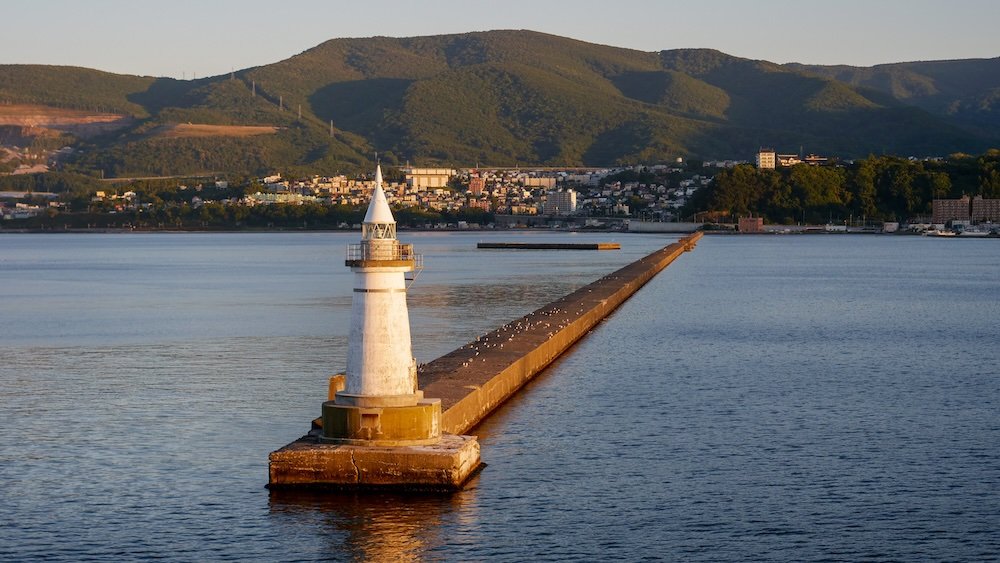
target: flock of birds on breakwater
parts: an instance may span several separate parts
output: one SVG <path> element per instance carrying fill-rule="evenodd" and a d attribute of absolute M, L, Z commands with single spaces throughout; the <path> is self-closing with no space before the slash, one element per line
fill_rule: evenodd
<path fill-rule="evenodd" d="M 567 297 L 556 302 L 545 308 L 508 323 L 458 349 L 467 351 L 467 357 L 461 362 L 461 369 L 473 366 L 476 360 L 487 362 L 486 352 L 490 350 L 498 351 L 510 344 L 520 344 L 523 339 L 530 337 L 538 338 L 541 334 L 540 330 L 550 329 L 543 337 L 548 339 L 569 326 L 589 309 L 587 303 Z M 586 289 L 587 293 L 592 293 L 595 286 L 620 279 L 619 275 L 609 274 L 578 291 Z M 580 305 L 578 309 L 573 311 L 559 307 L 556 303 L 577 301 Z"/>

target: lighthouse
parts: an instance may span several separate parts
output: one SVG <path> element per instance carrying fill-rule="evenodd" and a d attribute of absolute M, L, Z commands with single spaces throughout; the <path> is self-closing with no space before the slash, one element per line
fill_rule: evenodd
<path fill-rule="evenodd" d="M 406 299 L 406 274 L 422 266 L 422 257 L 414 253 L 412 245 L 400 243 L 396 237 L 396 225 L 383 188 L 381 165 L 376 167 L 375 186 L 362 226 L 361 242 L 347 246 L 346 265 L 354 272 L 351 324 L 348 340 L 347 366 L 342 389 L 336 392 L 334 399 L 323 404 L 323 428 L 322 441 L 345 444 L 379 446 L 424 445 L 437 443 L 441 438 L 440 424 L 441 408 L 439 399 L 425 399 L 417 387 L 416 363 L 412 353 L 409 320 Z"/>
<path fill-rule="evenodd" d="M 348 245 L 345 265 L 353 271 L 352 311 L 346 370 L 329 378 L 328 400 L 322 403 L 322 415 L 307 435 L 269 455 L 269 488 L 319 487 L 324 488 L 376 488 L 459 489 L 481 466 L 479 444 L 475 436 L 442 433 L 442 400 L 425 398 L 418 386 L 416 365 L 412 352 L 406 296 L 407 284 L 406 274 L 422 267 L 422 257 L 396 239 L 396 225 L 383 189 L 381 167 L 377 165 L 373 193 L 363 222 L 360 242 Z"/>

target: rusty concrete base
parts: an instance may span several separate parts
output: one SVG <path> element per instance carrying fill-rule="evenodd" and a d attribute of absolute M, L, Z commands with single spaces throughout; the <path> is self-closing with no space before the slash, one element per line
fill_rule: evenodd
<path fill-rule="evenodd" d="M 366 488 L 450 490 L 457 490 L 481 468 L 480 447 L 476 437 L 445 434 L 438 443 L 433 445 L 381 447 L 320 443 L 314 435 L 308 435 L 270 454 L 269 459 L 269 488 L 322 488 L 353 489 Z"/>

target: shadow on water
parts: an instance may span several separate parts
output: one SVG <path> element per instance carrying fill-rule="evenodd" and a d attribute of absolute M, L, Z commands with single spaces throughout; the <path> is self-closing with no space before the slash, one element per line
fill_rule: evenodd
<path fill-rule="evenodd" d="M 456 542 L 456 537 L 442 537 L 443 530 L 458 528 L 475 528 L 476 522 L 465 522 L 475 514 L 474 510 L 478 480 L 478 476 L 472 479 L 463 490 L 450 493 L 435 492 L 319 491 L 276 490 L 270 492 L 269 507 L 270 518 L 281 521 L 285 528 L 290 523 L 297 525 L 308 523 L 313 525 L 312 534 L 328 537 L 328 553 L 333 558 L 372 561 L 417 561 L 426 559 L 428 553 Z"/>

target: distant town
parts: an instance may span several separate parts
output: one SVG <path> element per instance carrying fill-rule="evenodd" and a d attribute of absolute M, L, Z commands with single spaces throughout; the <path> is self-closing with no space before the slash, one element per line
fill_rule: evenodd
<path fill-rule="evenodd" d="M 418 222 L 412 226 L 428 228 L 500 228 L 578 224 L 595 228 L 615 226 L 620 229 L 629 218 L 675 222 L 689 197 L 712 181 L 713 168 L 736 164 L 732 161 L 701 163 L 694 173 L 681 161 L 674 166 L 659 165 L 604 168 L 539 169 L 533 168 L 467 169 L 402 167 L 386 180 L 385 189 L 389 203 L 396 209 L 442 212 L 449 215 L 489 219 L 488 224 L 461 220 L 446 222 Z M 156 201 L 128 183 L 113 184 L 92 193 L 84 210 L 78 201 L 75 206 L 60 193 L 30 192 L 1 192 L 3 220 L 11 222 L 38 217 L 77 212 L 132 215 L 155 211 L 155 207 L 198 209 L 215 206 L 253 208 L 264 206 L 295 206 L 318 205 L 357 209 L 366 204 L 375 183 L 371 177 L 321 176 L 294 179 L 275 174 L 253 179 L 237 189 L 230 180 L 211 180 L 175 185 L 180 197 L 173 201 Z M 346 221 L 338 227 L 351 228 Z M 641 207 L 641 215 L 632 213 Z"/>
<path fill-rule="evenodd" d="M 642 165 L 601 168 L 429 168 L 406 166 L 390 169 L 384 190 L 403 227 L 426 229 L 470 229 L 551 228 L 626 230 L 642 232 L 687 232 L 702 229 L 739 233 L 855 232 L 915 232 L 940 235 L 997 236 L 996 224 L 1000 223 L 1000 199 L 964 196 L 956 199 L 934 199 L 930 216 L 915 215 L 903 221 L 874 221 L 839 218 L 822 223 L 768 224 L 759 216 L 693 210 L 689 204 L 699 191 L 711 186 L 719 172 L 751 165 L 759 171 L 806 166 L 815 167 L 844 166 L 842 162 L 819 155 L 782 154 L 764 147 L 750 160 L 676 161 L 670 164 Z M 289 178 L 279 173 L 237 182 L 223 178 L 109 180 L 101 188 L 88 192 L 0 191 L 0 229 L 115 229 L 134 230 L 240 228 L 355 228 L 375 182 L 370 176 L 350 177 L 344 175 Z"/>

